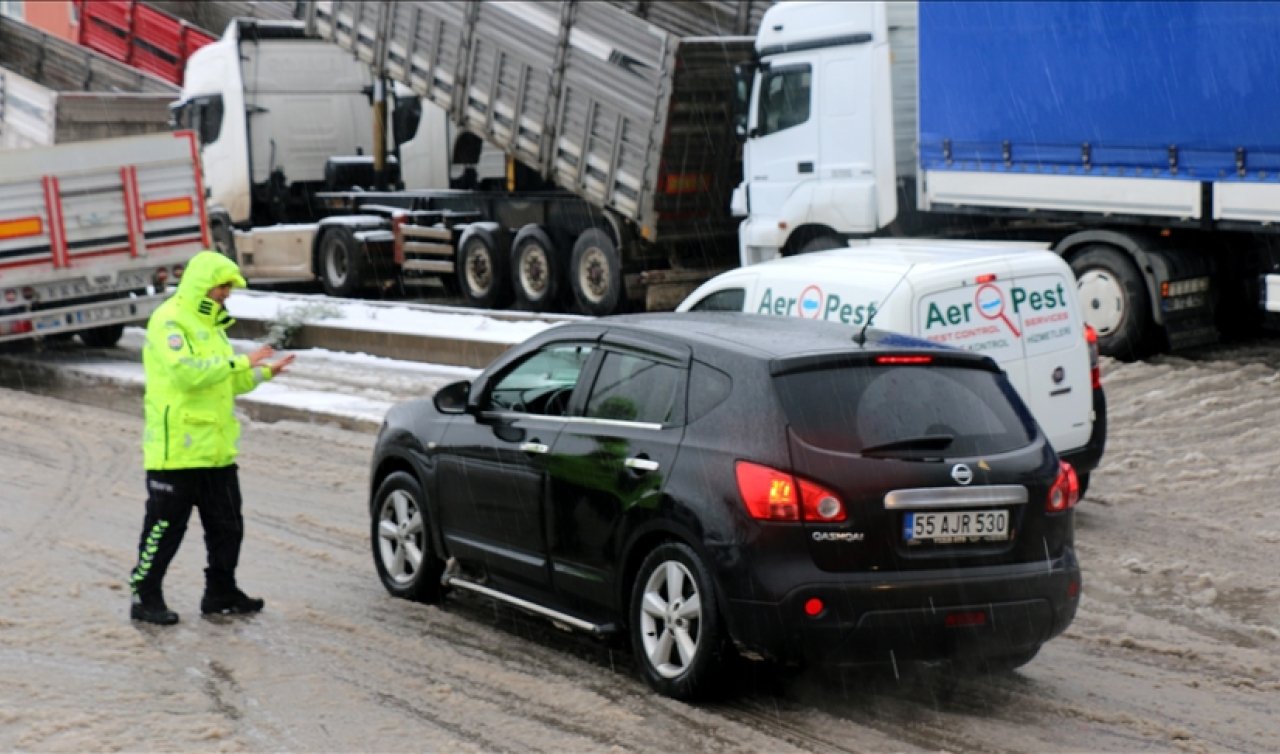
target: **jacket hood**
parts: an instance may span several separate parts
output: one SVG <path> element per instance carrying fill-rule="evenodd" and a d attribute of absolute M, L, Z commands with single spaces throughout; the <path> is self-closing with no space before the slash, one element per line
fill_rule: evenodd
<path fill-rule="evenodd" d="M 204 299 L 210 289 L 228 283 L 238 288 L 245 288 L 247 284 L 236 263 L 220 253 L 206 250 L 198 253 L 189 261 L 180 280 L 177 293 L 183 297 L 196 301 Z"/>

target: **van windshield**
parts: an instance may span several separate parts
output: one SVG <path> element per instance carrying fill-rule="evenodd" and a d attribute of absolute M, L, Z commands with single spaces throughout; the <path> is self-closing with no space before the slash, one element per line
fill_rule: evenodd
<path fill-rule="evenodd" d="M 774 380 L 789 422 L 802 441 L 817 447 L 838 452 L 908 458 L 969 456 L 1002 453 L 1026 446 L 1036 437 L 1036 424 L 1006 378 L 999 373 L 959 366 L 862 366 L 847 368 L 826 368 L 781 375 Z"/>

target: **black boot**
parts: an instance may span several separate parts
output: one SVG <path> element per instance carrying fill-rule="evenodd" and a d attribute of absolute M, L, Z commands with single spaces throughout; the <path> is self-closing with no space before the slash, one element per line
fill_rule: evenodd
<path fill-rule="evenodd" d="M 256 613 L 262 610 L 265 604 L 263 599 L 249 597 L 237 588 L 229 592 L 217 593 L 206 591 L 201 603 L 201 613 L 206 614 L 247 614 Z"/>
<path fill-rule="evenodd" d="M 179 622 L 179 615 L 167 607 L 162 597 L 145 601 L 134 595 L 131 605 L 130 614 L 130 619 L 160 625 L 172 625 Z"/>

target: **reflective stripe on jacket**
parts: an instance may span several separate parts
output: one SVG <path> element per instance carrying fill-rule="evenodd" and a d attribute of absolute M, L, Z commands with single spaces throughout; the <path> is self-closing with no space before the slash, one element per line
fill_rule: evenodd
<path fill-rule="evenodd" d="M 234 321 L 220 305 L 205 295 L 214 287 L 229 282 L 242 287 L 244 282 L 235 263 L 216 252 L 200 252 L 189 262 L 176 292 L 151 315 L 147 326 L 143 357 L 145 380 L 144 468 L 148 470 L 225 467 L 236 461 L 241 426 L 234 414 L 234 398 L 272 377 L 267 366 L 251 367 L 247 356 L 235 355 L 225 332 Z"/>

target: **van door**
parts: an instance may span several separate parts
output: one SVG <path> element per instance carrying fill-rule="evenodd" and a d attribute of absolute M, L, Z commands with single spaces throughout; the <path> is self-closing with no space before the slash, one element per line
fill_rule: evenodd
<path fill-rule="evenodd" d="M 1086 444 L 1091 426 L 1091 399 L 1088 359 L 1075 292 L 1065 274 L 1040 267 L 1020 275 L 1010 272 L 976 278 L 970 283 L 920 296 L 917 314 L 917 335 L 932 341 L 988 355 L 1000 365 L 1057 450 L 1073 449 Z"/>
<path fill-rule="evenodd" d="M 1089 359 L 1076 287 L 1069 272 L 1050 272 L 1017 275 L 1012 290 L 1011 306 L 1022 333 L 1024 356 L 1024 386 L 1018 389 L 1057 451 L 1077 449 L 1087 444 L 1092 428 L 1092 393 Z"/>

